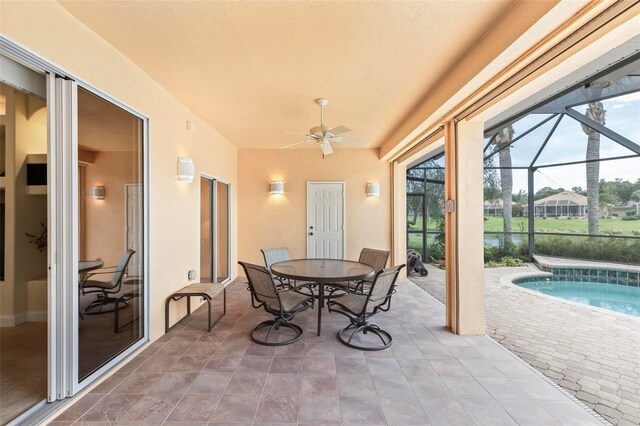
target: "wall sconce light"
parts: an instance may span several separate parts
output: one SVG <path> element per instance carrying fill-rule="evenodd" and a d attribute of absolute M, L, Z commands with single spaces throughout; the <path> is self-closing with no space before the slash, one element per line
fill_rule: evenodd
<path fill-rule="evenodd" d="M 279 195 L 284 194 L 284 182 L 282 181 L 271 181 L 270 184 L 270 193 Z"/>
<path fill-rule="evenodd" d="M 105 187 L 101 185 L 95 185 L 91 187 L 90 192 L 89 198 L 99 200 L 104 200 L 105 198 Z"/>
<path fill-rule="evenodd" d="M 366 193 L 368 197 L 379 197 L 380 195 L 380 184 L 377 182 L 368 182 L 366 186 Z"/>
<path fill-rule="evenodd" d="M 192 183 L 194 179 L 195 170 L 195 166 L 192 159 L 184 157 L 178 157 L 177 170 L 178 181 L 183 182 Z"/>

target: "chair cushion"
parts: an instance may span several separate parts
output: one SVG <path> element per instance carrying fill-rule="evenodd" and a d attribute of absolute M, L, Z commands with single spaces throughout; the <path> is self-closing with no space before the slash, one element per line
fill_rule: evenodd
<path fill-rule="evenodd" d="M 290 311 L 300 303 L 306 300 L 312 300 L 311 296 L 306 295 L 302 294 L 292 291 L 284 291 L 279 293 L 281 303 L 282 307 L 285 311 Z"/>
<path fill-rule="evenodd" d="M 356 314 L 360 314 L 362 311 L 366 302 L 367 295 L 355 293 L 348 293 L 330 302 L 343 306 L 353 313 Z"/>
<path fill-rule="evenodd" d="M 110 289 L 114 287 L 112 283 L 110 282 L 101 281 L 95 280 L 87 280 L 82 283 L 82 287 L 85 288 L 95 288 L 106 289 Z"/>

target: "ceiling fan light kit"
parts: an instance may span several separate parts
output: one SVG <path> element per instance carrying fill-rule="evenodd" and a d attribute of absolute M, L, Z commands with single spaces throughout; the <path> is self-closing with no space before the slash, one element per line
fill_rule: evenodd
<path fill-rule="evenodd" d="M 306 139 L 287 145 L 281 148 L 282 149 L 290 148 L 303 143 L 312 142 L 319 143 L 323 158 L 328 155 L 332 154 L 333 150 L 331 146 L 331 142 L 336 143 L 347 143 L 364 146 L 369 146 L 368 142 L 352 140 L 338 136 L 341 134 L 346 133 L 352 130 L 344 126 L 339 126 L 332 128 L 325 126 L 323 122 L 323 110 L 328 104 L 328 99 L 324 98 L 318 98 L 314 101 L 320 108 L 320 125 L 312 127 L 308 133 L 301 133 L 307 136 Z M 297 134 L 296 132 L 286 132 L 288 133 Z"/>

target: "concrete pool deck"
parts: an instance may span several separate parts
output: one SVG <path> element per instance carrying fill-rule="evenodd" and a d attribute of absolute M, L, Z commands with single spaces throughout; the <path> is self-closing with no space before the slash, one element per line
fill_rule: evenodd
<path fill-rule="evenodd" d="M 487 321 L 487 334 L 526 361 L 549 378 L 615 425 L 640 425 L 640 338 L 640 318 L 574 304 L 525 290 L 514 285 L 501 283 L 500 277 L 518 273 L 535 273 L 540 271 L 533 264 L 524 267 L 485 269 L 485 301 Z M 440 301 L 444 301 L 444 271 L 427 264 L 429 272 L 427 277 L 409 276 L 411 280 Z"/>

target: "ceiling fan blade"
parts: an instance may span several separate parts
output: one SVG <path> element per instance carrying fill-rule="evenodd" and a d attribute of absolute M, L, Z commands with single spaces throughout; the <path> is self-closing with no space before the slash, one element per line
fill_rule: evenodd
<path fill-rule="evenodd" d="M 320 143 L 320 147 L 324 156 L 328 155 L 332 153 L 333 153 L 333 149 L 332 149 L 330 144 L 328 140 L 324 140 Z"/>
<path fill-rule="evenodd" d="M 328 130 L 327 133 L 329 133 L 333 135 L 336 135 L 344 133 L 351 132 L 351 129 L 348 128 L 344 126 L 339 126 Z"/>
<path fill-rule="evenodd" d="M 340 137 L 338 138 L 333 139 L 334 142 L 347 143 L 360 146 L 367 146 L 367 147 L 371 145 L 371 143 L 367 141 L 356 140 L 347 138 Z"/>
<path fill-rule="evenodd" d="M 280 148 L 280 149 L 284 149 L 292 147 L 296 145 L 297 145 L 308 142 L 315 141 L 314 139 L 307 139 L 300 141 L 281 147 Z"/>

